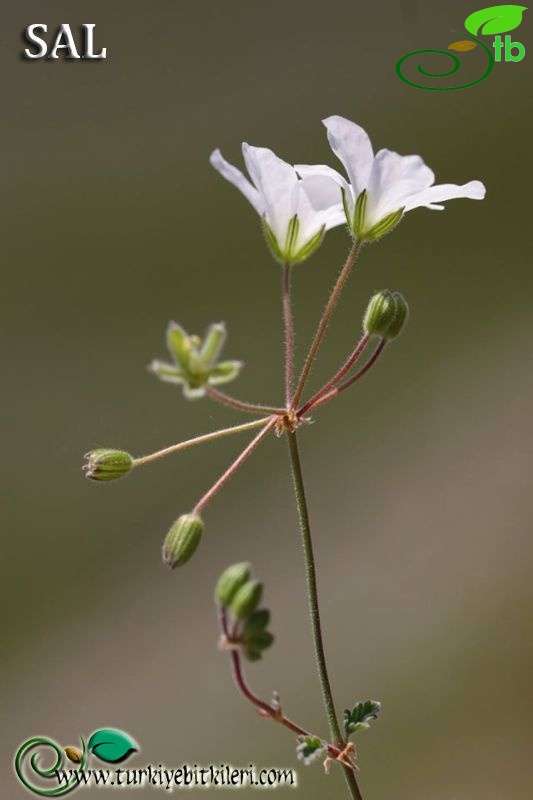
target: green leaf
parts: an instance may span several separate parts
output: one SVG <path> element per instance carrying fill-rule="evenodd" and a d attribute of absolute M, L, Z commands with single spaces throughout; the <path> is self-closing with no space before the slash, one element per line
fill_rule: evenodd
<path fill-rule="evenodd" d="M 192 347 L 190 338 L 181 326 L 174 322 L 170 322 L 167 329 L 167 346 L 171 356 L 175 359 L 176 363 L 184 369 L 188 369 L 191 355 Z"/>
<path fill-rule="evenodd" d="M 344 725 L 345 733 L 347 738 L 352 734 L 360 730 L 367 729 L 372 721 L 377 719 L 381 711 L 381 703 L 377 701 L 368 700 L 356 703 L 352 710 L 346 709 L 344 712 Z"/>
<path fill-rule="evenodd" d="M 318 760 L 327 754 L 327 743 L 319 738 L 312 736 L 300 736 L 297 740 L 297 757 L 307 766 Z"/>
<path fill-rule="evenodd" d="M 123 761 L 133 752 L 139 751 L 138 745 L 129 735 L 121 731 L 114 729 L 103 729 L 93 733 L 88 742 L 87 746 L 88 750 L 101 760 L 108 763 L 118 763 Z"/>
<path fill-rule="evenodd" d="M 245 623 L 242 636 L 245 642 L 252 638 L 257 634 L 265 631 L 269 624 L 270 620 L 270 612 L 266 609 L 258 609 L 249 616 Z"/>
<path fill-rule="evenodd" d="M 226 361 L 218 364 L 209 371 L 208 383 L 212 385 L 219 385 L 227 383 L 235 379 L 239 374 L 243 366 L 243 363 L 239 361 Z"/>
<path fill-rule="evenodd" d="M 467 31 L 474 35 L 481 33 L 485 35 L 492 35 L 511 31 L 518 27 L 522 21 L 522 16 L 527 7 L 516 5 L 499 5 L 479 10 L 468 16 L 465 22 L 465 27 Z"/>

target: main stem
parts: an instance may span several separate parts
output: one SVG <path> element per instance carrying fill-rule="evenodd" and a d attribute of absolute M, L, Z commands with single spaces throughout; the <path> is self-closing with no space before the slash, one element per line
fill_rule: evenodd
<path fill-rule="evenodd" d="M 345 744 L 338 721 L 327 666 L 323 640 L 319 604 L 315 562 L 308 510 L 301 463 L 296 433 L 288 432 L 289 451 L 294 487 L 298 510 L 305 562 L 310 616 L 316 660 L 321 685 L 324 704 L 326 710 L 331 738 L 336 746 L 342 750 Z M 353 771 L 344 765 L 343 769 L 350 794 L 353 800 L 362 800 L 362 796 Z"/>

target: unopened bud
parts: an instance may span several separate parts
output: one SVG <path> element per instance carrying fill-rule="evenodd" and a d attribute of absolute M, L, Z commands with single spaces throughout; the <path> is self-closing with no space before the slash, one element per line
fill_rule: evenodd
<path fill-rule="evenodd" d="M 220 577 L 217 583 L 215 591 L 215 600 L 220 606 L 225 607 L 230 605 L 236 593 L 246 582 L 250 575 L 250 565 L 247 563 L 238 563 L 227 568 Z"/>
<path fill-rule="evenodd" d="M 101 448 L 89 452 L 85 456 L 87 463 L 83 466 L 83 470 L 87 478 L 98 481 L 106 481 L 118 479 L 128 474 L 134 466 L 134 461 L 131 455 L 125 451 L 105 448 Z"/>
<path fill-rule="evenodd" d="M 364 318 L 363 327 L 366 334 L 372 336 L 378 336 L 385 339 L 392 339 L 399 335 L 406 321 L 408 314 L 408 306 L 402 295 L 397 292 L 392 293 L 386 289 L 375 294 L 370 300 Z"/>
<path fill-rule="evenodd" d="M 396 338 L 402 331 L 408 319 L 409 313 L 409 307 L 405 299 L 399 292 L 395 292 L 393 295 L 396 305 L 396 313 L 394 318 L 387 330 L 387 338 L 390 339 Z"/>
<path fill-rule="evenodd" d="M 172 526 L 169 531 L 164 541 L 162 553 L 163 561 L 169 568 L 173 569 L 186 563 L 194 554 L 200 542 L 203 530 L 203 522 L 199 515 L 193 513 L 180 516 Z"/>
<path fill-rule="evenodd" d="M 236 617 L 240 619 L 246 619 L 258 606 L 262 596 L 263 584 L 256 580 L 250 580 L 243 584 L 238 590 L 233 598 L 231 605 L 232 610 Z"/>

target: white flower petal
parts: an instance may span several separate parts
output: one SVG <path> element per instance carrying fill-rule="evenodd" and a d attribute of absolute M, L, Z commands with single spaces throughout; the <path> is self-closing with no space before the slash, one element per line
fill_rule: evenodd
<path fill-rule="evenodd" d="M 218 148 L 211 153 L 210 160 L 211 165 L 228 181 L 241 191 L 257 212 L 261 215 L 265 212 L 264 202 L 259 192 L 250 182 L 240 170 L 225 160 Z"/>
<path fill-rule="evenodd" d="M 356 197 L 367 187 L 374 156 L 372 147 L 369 137 L 362 127 L 340 116 L 335 115 L 326 118 L 323 122 L 327 129 L 329 142 L 332 149 L 343 164 L 349 177 Z"/>
<path fill-rule="evenodd" d="M 485 197 L 486 190 L 484 184 L 479 181 L 475 180 L 462 185 L 448 184 L 436 185 L 408 197 L 405 204 L 406 211 L 419 207 L 427 207 L 436 210 L 442 210 L 445 206 L 437 205 L 446 200 L 460 198 L 464 198 L 480 200 Z"/>
<path fill-rule="evenodd" d="M 298 215 L 301 222 L 302 235 L 309 239 L 323 227 L 328 230 L 346 222 L 345 214 L 342 201 L 342 188 L 328 176 L 315 174 L 305 177 L 300 181 L 301 195 L 298 210 Z"/>
<path fill-rule="evenodd" d="M 286 234 L 288 223 L 295 214 L 298 196 L 298 178 L 296 172 L 292 166 L 282 160 L 267 148 L 254 147 L 243 142 L 242 149 L 246 165 L 252 179 L 264 201 L 264 210 L 269 224 L 278 241 L 282 243 Z"/>
<path fill-rule="evenodd" d="M 416 155 L 402 156 L 397 153 L 384 149 L 378 152 L 374 160 L 368 184 L 368 191 L 366 217 L 367 228 L 373 226 L 389 214 L 394 212 L 405 206 L 407 198 L 428 189 L 433 182 L 435 177 L 433 171 L 426 165 L 421 157 Z"/>

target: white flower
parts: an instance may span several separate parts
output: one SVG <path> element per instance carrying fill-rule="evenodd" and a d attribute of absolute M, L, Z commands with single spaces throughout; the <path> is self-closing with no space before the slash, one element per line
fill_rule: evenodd
<path fill-rule="evenodd" d="M 295 263 L 308 258 L 320 244 L 326 230 L 344 223 L 345 219 L 338 187 L 330 179 L 319 174 L 300 179 L 294 167 L 281 160 L 269 149 L 251 146 L 243 142 L 242 149 L 244 159 L 251 181 L 238 169 L 226 161 L 218 149 L 210 155 L 210 162 L 220 174 L 241 191 L 262 218 L 270 245 L 276 257 L 282 262 Z"/>
<path fill-rule="evenodd" d="M 419 155 L 402 156 L 384 148 L 374 155 L 369 136 L 360 126 L 340 116 L 331 116 L 323 121 L 327 129 L 329 142 L 333 151 L 343 164 L 349 177 L 349 182 L 338 172 L 327 166 L 296 165 L 296 169 L 303 180 L 319 176 L 329 179 L 341 187 L 346 215 L 350 228 L 361 238 L 377 238 L 392 229 L 406 212 L 419 207 L 442 210 L 442 201 L 457 198 L 484 199 L 486 187 L 479 181 L 471 181 L 461 186 L 453 184 L 434 185 L 435 175 Z"/>

